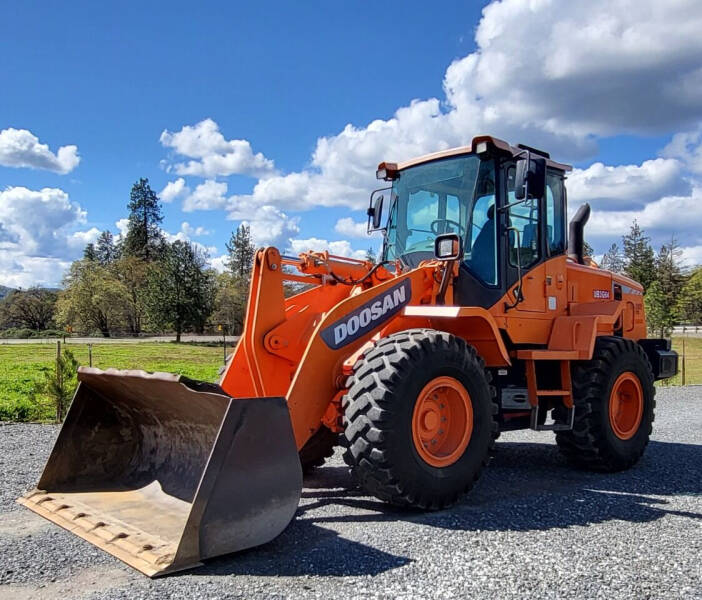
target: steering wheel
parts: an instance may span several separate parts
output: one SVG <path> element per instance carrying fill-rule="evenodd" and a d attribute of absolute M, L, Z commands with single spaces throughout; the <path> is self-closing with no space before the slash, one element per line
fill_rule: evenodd
<path fill-rule="evenodd" d="M 430 226 L 431 232 L 435 235 L 439 235 L 442 233 L 447 233 L 447 225 L 455 226 L 460 236 L 463 237 L 465 233 L 465 228 L 459 223 L 450 219 L 437 219 L 432 222 Z M 441 224 L 443 231 L 439 231 Z"/>

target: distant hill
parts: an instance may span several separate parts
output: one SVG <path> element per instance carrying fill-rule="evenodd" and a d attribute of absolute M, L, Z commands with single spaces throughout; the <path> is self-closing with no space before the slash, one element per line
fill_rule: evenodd
<path fill-rule="evenodd" d="M 0 299 L 4 297 L 10 293 L 14 289 L 6 286 L 0 285 Z"/>

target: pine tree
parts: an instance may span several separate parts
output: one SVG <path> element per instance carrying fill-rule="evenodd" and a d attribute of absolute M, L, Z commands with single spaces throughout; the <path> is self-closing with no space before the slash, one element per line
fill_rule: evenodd
<path fill-rule="evenodd" d="M 114 235 L 108 230 L 104 230 L 99 236 L 97 240 L 97 244 L 95 249 L 96 257 L 99 263 L 104 266 L 111 264 L 119 258 L 119 253 L 114 241 Z"/>
<path fill-rule="evenodd" d="M 656 278 L 656 264 L 654 251 L 650 243 L 650 238 L 644 234 L 635 219 L 630 229 L 630 233 L 622 238 L 624 253 L 624 272 L 630 277 L 641 284 L 645 292 Z"/>
<path fill-rule="evenodd" d="M 235 276 L 247 281 L 252 269 L 253 260 L 256 249 L 251 240 L 250 231 L 250 227 L 243 223 L 232 233 L 230 240 L 226 245 L 227 250 L 229 254 L 227 265 Z"/>
<path fill-rule="evenodd" d="M 583 252 L 584 256 L 588 257 L 592 257 L 594 254 L 594 250 L 592 246 L 585 240 L 583 240 Z"/>
<path fill-rule="evenodd" d="M 621 273 L 624 271 L 625 261 L 623 256 L 617 244 L 613 243 L 603 257 L 601 267 L 614 273 Z"/>
<path fill-rule="evenodd" d="M 151 264 L 148 280 L 148 292 L 146 296 L 147 313 L 151 322 L 157 326 L 174 330 L 176 334 L 176 342 L 180 341 L 182 333 L 189 328 L 202 330 L 213 309 L 215 292 L 215 282 L 214 273 L 206 267 L 205 256 L 190 243 L 178 240 L 172 244 L 165 246 L 162 259 Z"/>
<path fill-rule="evenodd" d="M 369 247 L 367 251 L 366 250 L 365 260 L 373 264 L 377 263 L 376 262 L 376 254 L 373 248 Z"/>
<path fill-rule="evenodd" d="M 83 259 L 91 262 L 95 262 L 97 260 L 97 256 L 95 246 L 93 243 L 88 243 L 84 249 L 83 255 Z"/>
<path fill-rule="evenodd" d="M 149 261 L 158 258 L 164 243 L 164 238 L 159 226 L 163 219 L 159 198 L 149 185 L 148 179 L 142 178 L 132 186 L 128 208 L 130 212 L 127 232 L 122 247 L 123 252 L 125 256 L 133 256 Z"/>

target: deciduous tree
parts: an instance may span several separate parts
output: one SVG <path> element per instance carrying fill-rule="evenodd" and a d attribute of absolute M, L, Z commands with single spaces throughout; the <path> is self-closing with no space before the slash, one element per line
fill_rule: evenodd
<path fill-rule="evenodd" d="M 4 298 L 0 302 L 0 319 L 4 327 L 21 327 L 39 331 L 49 329 L 53 324 L 53 317 L 57 296 L 56 292 L 36 287 L 25 290 L 13 290 Z"/>
<path fill-rule="evenodd" d="M 682 322 L 697 325 L 702 323 L 702 267 L 698 267 L 691 275 L 683 287 L 676 303 L 676 312 L 679 318 Z"/>
<path fill-rule="evenodd" d="M 73 262 L 63 282 L 64 289 L 60 292 L 57 304 L 57 318 L 61 323 L 70 325 L 78 331 L 91 332 L 97 330 L 105 337 L 109 337 L 115 330 L 122 329 L 125 324 L 125 307 L 129 301 L 129 296 L 125 287 L 114 275 L 111 271 L 94 261 L 83 260 Z"/>

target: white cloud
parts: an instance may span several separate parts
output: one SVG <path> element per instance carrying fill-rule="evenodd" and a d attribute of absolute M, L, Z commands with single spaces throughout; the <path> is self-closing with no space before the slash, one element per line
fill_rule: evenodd
<path fill-rule="evenodd" d="M 653 237 L 656 246 L 663 240 L 669 239 L 671 234 L 676 234 L 683 243 L 688 244 L 695 239 L 702 243 L 702 233 L 699 226 L 702 221 L 702 188 L 696 186 L 688 196 L 666 196 L 648 204 L 642 210 L 593 211 L 585 230 L 585 236 L 618 237 L 627 234 L 634 218 L 642 228 Z M 575 204 L 571 210 L 578 209 Z"/>
<path fill-rule="evenodd" d="M 98 228 L 93 227 L 86 231 L 76 231 L 67 238 L 67 243 L 72 247 L 78 250 L 82 251 L 86 245 L 96 242 L 101 232 Z"/>
<path fill-rule="evenodd" d="M 218 273 L 222 273 L 228 270 L 227 263 L 230 257 L 226 254 L 216 256 L 209 258 L 209 263 L 210 267 L 217 271 Z"/>
<path fill-rule="evenodd" d="M 662 151 L 663 156 L 675 158 L 683 162 L 689 170 L 698 175 L 702 175 L 702 124 L 692 131 L 678 133 L 673 136 L 670 142 Z"/>
<path fill-rule="evenodd" d="M 290 248 L 296 254 L 310 250 L 319 251 L 323 251 L 328 250 L 330 254 L 360 259 L 364 259 L 366 254 L 366 250 L 354 250 L 348 240 L 330 241 L 313 237 L 305 239 L 294 239 L 290 241 Z"/>
<path fill-rule="evenodd" d="M 116 236 L 116 242 L 122 240 L 126 235 L 128 230 L 129 220 L 128 218 L 123 218 L 116 221 L 115 225 L 118 230 L 118 236 Z"/>
<path fill-rule="evenodd" d="M 159 197 L 164 203 L 169 203 L 178 198 L 188 195 L 190 191 L 188 187 L 186 186 L 184 178 L 180 177 L 174 181 L 168 182 L 162 191 L 160 192 Z"/>
<path fill-rule="evenodd" d="M 445 99 L 415 100 L 397 110 L 390 120 L 376 119 L 363 128 L 349 124 L 337 135 L 319 138 L 308 169 L 258 181 L 250 195 L 233 198 L 236 203 L 271 204 L 285 210 L 303 210 L 318 206 L 344 206 L 362 210 L 376 181 L 372 176 L 380 160 L 399 160 L 466 143 L 476 134 L 487 132 L 514 142 L 519 141 L 550 150 L 557 159 L 581 159 L 595 153 L 597 137 L 624 134 L 647 134 L 684 126 L 702 118 L 702 69 L 699 58 L 702 53 L 702 12 L 694 0 L 662 4 L 653 0 L 594 0 L 590 2 L 558 2 L 554 0 L 505 0 L 487 5 L 475 34 L 478 50 L 451 63 L 444 76 Z M 652 164 L 664 181 L 669 181 L 675 163 Z M 645 179 L 646 163 L 635 173 L 627 173 L 628 180 Z M 614 199 L 624 200 L 623 184 Z"/>
<path fill-rule="evenodd" d="M 187 222 L 183 222 L 181 225 L 181 231 L 190 237 L 197 237 L 209 235 L 213 232 L 209 230 L 202 226 L 198 226 L 194 227 Z"/>
<path fill-rule="evenodd" d="M 58 148 L 56 153 L 51 152 L 47 144 L 40 143 L 39 138 L 26 129 L 8 128 L 0 132 L 0 165 L 10 167 L 25 167 L 52 171 L 62 174 L 70 173 L 79 163 L 81 159 L 77 152 L 77 145 L 68 145 Z"/>
<path fill-rule="evenodd" d="M 203 183 L 198 185 L 193 192 L 184 199 L 182 208 L 184 212 L 192 212 L 198 210 L 220 210 L 225 209 L 229 206 L 229 202 L 226 196 L 228 187 L 226 182 L 218 182 L 214 180 L 207 180 Z"/>
<path fill-rule="evenodd" d="M 280 248 L 285 248 L 289 247 L 291 238 L 299 233 L 299 217 L 290 217 L 286 214 L 273 206 L 263 206 L 258 208 L 252 213 L 254 217 L 243 220 L 242 223 L 249 226 L 252 240 L 257 247 L 270 246 L 274 246 Z"/>
<path fill-rule="evenodd" d="M 71 201 L 63 190 L 56 188 L 45 188 L 35 191 L 24 187 L 10 187 L 0 193 L 0 281 L 3 285 L 27 287 L 33 285 L 57 285 L 70 261 L 80 256 L 85 245 L 95 240 L 100 233 L 95 226 L 85 231 L 86 213 L 77 203 Z"/>
<path fill-rule="evenodd" d="M 177 132 L 163 131 L 160 137 L 161 144 L 165 147 L 174 149 L 176 153 L 192 160 L 173 164 L 170 168 L 180 175 L 192 175 L 204 177 L 227 176 L 235 174 L 263 177 L 273 174 L 275 170 L 273 161 L 268 159 L 261 153 L 254 153 L 248 141 L 239 139 L 227 140 L 222 135 L 216 122 L 208 118 L 192 126 L 187 125 Z"/>
<path fill-rule="evenodd" d="M 645 161 L 640 165 L 607 166 L 600 162 L 595 163 L 586 169 L 576 169 L 568 176 L 567 185 L 569 199 L 575 204 L 587 201 L 595 208 L 609 210 L 643 208 L 649 202 L 660 199 L 662 195 L 689 192 L 691 186 L 682 176 L 682 164 L 674 159 L 657 158 Z"/>
<path fill-rule="evenodd" d="M 686 266 L 691 267 L 702 265 L 702 244 L 694 246 L 681 247 L 682 259 Z"/>
<path fill-rule="evenodd" d="M 345 217 L 338 220 L 335 225 L 334 230 L 338 233 L 345 236 L 357 238 L 365 238 L 369 237 L 367 230 L 367 222 L 364 221 L 360 222 L 355 221 L 350 217 Z"/>

